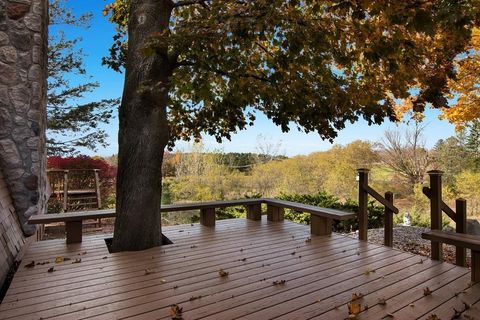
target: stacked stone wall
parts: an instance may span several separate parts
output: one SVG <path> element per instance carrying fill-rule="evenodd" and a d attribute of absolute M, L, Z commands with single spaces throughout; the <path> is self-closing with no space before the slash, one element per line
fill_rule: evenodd
<path fill-rule="evenodd" d="M 46 95 L 46 52 L 48 17 L 47 0 L 0 0 L 0 165 L 23 233 L 28 236 L 35 233 L 35 227 L 27 224 L 28 218 L 34 214 L 42 213 L 45 207 L 46 199 L 45 151 Z"/>

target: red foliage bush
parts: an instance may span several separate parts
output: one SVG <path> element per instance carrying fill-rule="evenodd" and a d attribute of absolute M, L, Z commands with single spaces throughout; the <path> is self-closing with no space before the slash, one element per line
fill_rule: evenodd
<path fill-rule="evenodd" d="M 52 156 L 47 159 L 47 169 L 74 170 L 99 169 L 100 190 L 103 201 L 102 200 L 103 207 L 110 205 L 104 201 L 108 199 L 115 193 L 115 185 L 117 172 L 117 168 L 108 163 L 106 160 L 100 157 L 91 157 L 84 155 L 73 157 L 68 157 Z M 83 185 L 85 180 L 81 180 L 85 177 L 80 177 L 75 175 L 75 171 L 71 171 L 69 181 L 70 181 L 69 185 L 77 183 Z"/>

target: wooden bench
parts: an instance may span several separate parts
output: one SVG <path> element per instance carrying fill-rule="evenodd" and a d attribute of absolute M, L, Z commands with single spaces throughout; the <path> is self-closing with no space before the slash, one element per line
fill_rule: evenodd
<path fill-rule="evenodd" d="M 471 250 L 471 278 L 472 282 L 480 282 L 480 236 L 471 235 L 437 230 L 432 230 L 428 232 L 422 233 L 422 238 L 432 241 L 442 243 L 448 244 L 461 247 L 466 248 Z"/>
<path fill-rule="evenodd" d="M 245 206 L 247 211 L 247 219 L 254 220 L 261 220 L 261 204 L 267 204 L 267 219 L 274 222 L 279 221 L 283 221 L 285 208 L 291 209 L 300 212 L 311 213 L 311 233 L 315 235 L 330 235 L 332 231 L 332 220 L 344 220 L 355 218 L 358 214 L 338 210 L 297 203 L 289 201 L 265 198 L 257 198 L 255 199 L 243 199 L 227 201 L 215 201 L 167 205 L 161 207 L 161 212 L 172 212 L 181 211 L 200 210 L 200 223 L 205 226 L 211 227 L 215 226 L 215 209 L 236 206 Z M 110 218 L 116 216 L 115 209 L 76 212 L 31 216 L 28 222 L 30 224 L 43 224 L 59 222 L 64 222 L 66 226 L 66 233 L 67 243 L 78 243 L 82 241 L 82 230 L 83 220 Z"/>
<path fill-rule="evenodd" d="M 318 235 L 330 235 L 332 231 L 332 224 L 333 220 L 348 220 L 357 217 L 356 213 L 349 212 L 328 208 L 321 207 L 282 200 L 274 199 L 264 199 L 264 201 L 267 205 L 267 218 L 272 221 L 279 219 L 283 220 L 283 209 L 286 208 L 299 212 L 311 213 L 311 219 L 310 223 L 311 229 L 311 234 Z M 270 213 L 271 217 L 268 218 Z"/>

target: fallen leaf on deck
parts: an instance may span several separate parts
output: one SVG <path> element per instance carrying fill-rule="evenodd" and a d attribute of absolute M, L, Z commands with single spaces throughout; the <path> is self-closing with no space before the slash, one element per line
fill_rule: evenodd
<path fill-rule="evenodd" d="M 310 243 L 312 241 L 311 238 L 307 238 L 305 241 L 305 243 Z"/>
<path fill-rule="evenodd" d="M 350 302 L 347 304 L 349 316 L 353 315 L 354 316 L 355 316 L 361 312 L 361 305 L 360 303 Z M 356 317 L 352 318 L 355 319 L 355 318 Z"/>
<path fill-rule="evenodd" d="M 174 320 L 181 320 L 183 319 L 182 314 L 182 310 L 184 309 L 175 304 L 172 304 L 170 307 L 170 311 L 171 319 Z"/>
<path fill-rule="evenodd" d="M 47 272 L 50 273 L 54 272 L 54 270 L 55 272 L 54 267 L 52 267 L 48 269 Z"/>
<path fill-rule="evenodd" d="M 102 259 L 107 259 L 107 256 L 103 256 L 105 257 L 102 257 Z M 153 257 L 152 258 L 153 260 Z"/>
<path fill-rule="evenodd" d="M 35 262 L 32 260 L 30 263 L 25 265 L 24 267 L 27 268 L 33 268 L 35 266 Z"/>
<path fill-rule="evenodd" d="M 352 293 L 352 297 L 351 300 L 352 302 L 360 299 L 363 298 L 363 294 L 361 293 Z"/>
<path fill-rule="evenodd" d="M 242 248 L 241 247 L 240 252 L 243 252 L 244 249 Z"/>
<path fill-rule="evenodd" d="M 200 295 L 198 296 L 194 296 L 190 297 L 189 301 L 193 301 L 201 298 L 203 296 Z"/>
<path fill-rule="evenodd" d="M 179 230 L 179 232 L 184 232 L 184 230 Z"/>
<path fill-rule="evenodd" d="M 154 271 L 147 269 L 144 270 L 145 275 L 148 275 L 154 273 Z"/>
<path fill-rule="evenodd" d="M 174 285 L 173 288 L 173 289 L 177 289 L 178 287 L 178 285 Z"/>
<path fill-rule="evenodd" d="M 417 263 L 419 264 L 423 264 L 424 262 L 424 260 L 423 259 L 419 259 L 421 260 Z"/>
<path fill-rule="evenodd" d="M 375 273 L 375 270 L 370 268 L 366 268 L 368 269 L 364 272 L 365 275 L 369 275 L 371 273 Z"/>
<path fill-rule="evenodd" d="M 424 288 L 423 292 L 424 296 L 427 296 L 432 294 L 432 291 L 428 288 L 430 287 L 425 287 L 427 288 Z"/>
<path fill-rule="evenodd" d="M 385 298 L 379 298 L 378 300 L 378 304 L 381 305 L 386 305 L 387 304 Z"/>
<path fill-rule="evenodd" d="M 222 269 L 220 269 L 218 273 L 219 273 L 220 277 L 227 277 L 229 274 L 229 272 L 225 271 Z"/>
<path fill-rule="evenodd" d="M 273 285 L 284 285 L 286 282 L 286 280 L 275 280 L 277 281 L 273 281 Z"/>
<path fill-rule="evenodd" d="M 55 258 L 55 263 L 62 263 L 64 261 L 63 257 L 58 256 L 58 257 Z"/>
<path fill-rule="evenodd" d="M 192 248 L 197 248 L 197 246 L 196 245 L 193 245 L 189 247 L 191 248 L 194 249 Z"/>
<path fill-rule="evenodd" d="M 242 261 L 243 262 L 244 262 L 248 259 L 244 258 L 240 260 Z"/>
<path fill-rule="evenodd" d="M 440 319 L 436 314 L 432 314 L 428 316 L 427 320 L 440 320 Z"/>
<path fill-rule="evenodd" d="M 82 259 L 81 261 L 81 258 L 79 258 L 75 259 L 72 263 L 72 264 L 81 263 Z"/>
<path fill-rule="evenodd" d="M 389 313 L 384 317 L 394 318 L 394 315 Z"/>
<path fill-rule="evenodd" d="M 297 253 L 295 251 L 291 253 L 291 255 L 295 255 Z"/>

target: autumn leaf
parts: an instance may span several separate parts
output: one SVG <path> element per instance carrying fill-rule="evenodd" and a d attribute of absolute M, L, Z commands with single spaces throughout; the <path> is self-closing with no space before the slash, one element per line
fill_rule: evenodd
<path fill-rule="evenodd" d="M 363 298 L 363 294 L 361 293 L 352 293 L 352 297 L 351 300 L 352 302 L 360 299 Z"/>
<path fill-rule="evenodd" d="M 427 319 L 428 320 L 440 320 L 440 319 L 436 314 L 432 314 L 428 316 Z"/>
<path fill-rule="evenodd" d="M 375 270 L 373 269 L 367 268 L 367 269 L 364 273 L 365 275 L 369 275 L 371 273 L 375 273 Z"/>
<path fill-rule="evenodd" d="M 424 296 L 428 296 L 432 294 L 432 291 L 428 288 L 430 287 L 426 287 L 425 289 L 424 287 L 423 294 Z"/>
<path fill-rule="evenodd" d="M 273 285 L 275 286 L 280 285 L 285 285 L 286 281 L 287 280 L 275 280 L 277 281 L 273 281 Z"/>
<path fill-rule="evenodd" d="M 360 303 L 350 302 L 347 304 L 348 310 L 349 315 L 353 315 L 355 316 L 361 312 L 362 311 Z"/>
<path fill-rule="evenodd" d="M 55 263 L 62 263 L 64 261 L 63 257 L 57 256 L 55 259 Z"/>
<path fill-rule="evenodd" d="M 147 268 L 147 269 L 144 270 L 144 274 L 147 275 L 154 273 L 154 271 Z"/>
<path fill-rule="evenodd" d="M 199 295 L 197 296 L 193 296 L 189 298 L 190 303 L 191 302 L 195 300 L 199 299 L 203 296 Z"/>
<path fill-rule="evenodd" d="M 71 263 L 74 264 L 81 263 L 82 259 L 81 261 L 81 258 L 77 258 Z"/>
<path fill-rule="evenodd" d="M 218 273 L 219 273 L 220 277 L 227 277 L 229 274 L 229 272 L 225 271 L 222 269 L 220 269 Z"/>
<path fill-rule="evenodd" d="M 388 304 L 387 303 L 385 298 L 379 298 L 378 300 L 378 304 L 383 306 L 384 305 Z"/>
<path fill-rule="evenodd" d="M 24 266 L 24 268 L 34 268 L 35 264 L 35 263 L 32 259 L 32 261 Z"/>
<path fill-rule="evenodd" d="M 181 320 L 183 319 L 182 314 L 182 310 L 184 309 L 175 304 L 172 304 L 170 307 L 170 311 L 171 319 L 174 320 Z"/>
<path fill-rule="evenodd" d="M 305 243 L 311 243 L 312 239 L 311 241 L 311 238 L 307 238 L 305 241 Z"/>
<path fill-rule="evenodd" d="M 48 269 L 47 272 L 49 273 L 53 273 L 55 271 L 54 268 L 55 267 L 52 267 Z"/>

